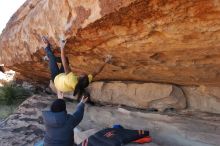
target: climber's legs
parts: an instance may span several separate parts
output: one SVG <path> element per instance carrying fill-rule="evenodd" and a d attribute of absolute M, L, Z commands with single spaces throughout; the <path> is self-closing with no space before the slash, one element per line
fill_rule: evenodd
<path fill-rule="evenodd" d="M 49 66 L 51 73 L 51 79 L 54 80 L 57 74 L 58 75 L 60 73 L 64 73 L 64 68 L 62 62 L 61 57 L 56 57 L 53 53 L 50 47 L 46 47 L 45 50 L 46 53 L 49 59 Z M 59 68 L 57 63 L 61 63 L 61 67 Z M 68 57 L 67 59 L 67 63 L 69 64 Z"/>
<path fill-rule="evenodd" d="M 49 66 L 51 73 L 51 79 L 54 80 L 56 76 L 60 73 L 60 70 L 57 64 L 57 60 L 50 47 L 51 46 L 47 46 L 45 49 L 45 51 L 49 59 Z"/>

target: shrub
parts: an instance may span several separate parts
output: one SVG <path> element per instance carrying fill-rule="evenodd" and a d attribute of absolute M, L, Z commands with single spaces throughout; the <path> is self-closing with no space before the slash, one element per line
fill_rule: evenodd
<path fill-rule="evenodd" d="M 25 99 L 29 96 L 31 95 L 31 93 L 25 89 L 21 87 L 14 85 L 16 84 L 10 83 L 5 84 L 4 86 L 0 87 L 0 103 L 2 104 L 11 105 L 19 102 L 24 100 Z"/>

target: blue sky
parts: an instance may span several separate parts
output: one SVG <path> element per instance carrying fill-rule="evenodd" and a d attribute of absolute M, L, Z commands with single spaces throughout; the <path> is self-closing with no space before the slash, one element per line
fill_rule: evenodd
<path fill-rule="evenodd" d="M 6 24 L 10 18 L 16 11 L 26 0 L 0 0 L 0 34 L 4 28 Z"/>

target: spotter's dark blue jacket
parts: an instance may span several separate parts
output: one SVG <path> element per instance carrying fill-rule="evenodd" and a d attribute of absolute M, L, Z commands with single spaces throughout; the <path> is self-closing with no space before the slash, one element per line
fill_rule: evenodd
<path fill-rule="evenodd" d="M 56 113 L 49 111 L 43 111 L 43 118 L 46 130 L 45 136 L 44 139 L 44 146 L 73 146 L 74 144 L 74 136 L 73 129 L 80 123 L 83 118 L 84 112 L 84 103 L 79 103 L 77 106 L 76 111 L 72 114 L 67 114 L 67 112 L 65 111 Z"/>

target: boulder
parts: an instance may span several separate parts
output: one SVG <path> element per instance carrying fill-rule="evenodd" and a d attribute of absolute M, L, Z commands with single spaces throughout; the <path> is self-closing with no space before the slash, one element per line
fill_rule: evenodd
<path fill-rule="evenodd" d="M 1 49 L 0 54 L 0 62 L 4 64 L 10 68 L 18 72 L 18 78 L 23 80 L 38 81 L 36 82 L 47 83 L 50 76 L 48 68 L 46 63 L 44 63 L 42 58 L 45 54 L 43 53 L 41 37 L 44 35 L 48 36 L 51 43 L 56 49 L 59 39 L 65 36 L 75 36 L 78 30 L 84 28 L 90 24 L 110 13 L 118 11 L 120 8 L 125 7 L 132 3 L 135 0 L 84 0 L 80 1 L 76 0 L 68 0 L 64 1 L 56 0 L 48 0 L 44 1 L 38 0 L 28 0 L 23 4 L 11 18 L 8 23 L 6 27 L 3 31 L 0 38 L 0 45 Z"/>
<path fill-rule="evenodd" d="M 199 110 L 202 111 L 207 112 L 220 114 L 220 88 L 218 87 L 214 87 L 200 86 L 198 87 L 182 87 L 183 90 L 187 99 L 187 104 L 189 109 Z"/>
<path fill-rule="evenodd" d="M 6 83 L 11 82 L 15 79 L 15 72 L 11 70 L 3 72 L 0 71 L 0 86 L 1 86 Z"/>
<path fill-rule="evenodd" d="M 179 1 L 173 0 L 162 1 L 158 0 L 75 0 L 67 0 L 63 1 L 57 0 L 28 0 L 11 18 L 3 32 L 0 38 L 0 62 L 20 73 L 19 78 L 33 80 L 31 81 L 45 82 L 49 80 L 49 71 L 46 63 L 41 62 L 43 54 L 41 36 L 47 34 L 54 48 L 57 48 L 59 38 L 64 36 L 68 38 L 66 52 L 71 64 L 72 70 L 78 74 L 83 72 L 90 73 L 94 71 L 96 66 L 100 66 L 105 55 L 110 54 L 113 56 L 112 64 L 107 66 L 102 73 L 97 76 L 94 80 L 121 80 L 172 83 L 182 85 L 220 85 L 220 75 L 219 71 L 220 63 L 220 47 L 219 43 L 220 39 L 220 3 L 216 0 L 183 0 Z"/>
<path fill-rule="evenodd" d="M 183 109 L 186 107 L 186 99 L 180 87 L 168 84 L 148 83 L 123 82 L 117 82 L 94 82 L 89 86 L 89 90 L 91 95 L 92 100 L 103 104 L 104 103 L 122 105 L 124 105 L 137 108 L 147 109 L 155 109 L 159 111 L 163 111 L 167 109 L 174 109 L 178 110 Z"/>
<path fill-rule="evenodd" d="M 108 104 L 124 105 L 137 108 L 144 109 L 163 111 L 172 110 L 179 110 L 187 108 L 188 109 L 203 111 L 204 112 L 215 113 L 220 114 L 220 87 L 200 86 L 177 86 L 170 84 L 148 83 L 127 82 L 117 81 L 112 81 L 110 82 L 94 82 L 90 85 L 88 89 L 91 94 L 93 101 L 103 104 L 107 103 Z M 73 92 L 65 93 L 64 96 L 73 99 L 77 98 L 73 96 Z M 56 90 L 52 82 L 50 82 L 50 86 L 56 94 Z"/>
<path fill-rule="evenodd" d="M 15 146 L 20 145 L 18 146 L 25 145 L 32 145 L 43 138 L 45 129 L 43 123 L 42 113 L 41 111 L 47 107 L 55 98 L 54 99 L 49 96 L 43 96 L 35 95 L 29 98 L 20 105 L 14 113 L 0 123 L 0 146 Z"/>

